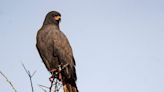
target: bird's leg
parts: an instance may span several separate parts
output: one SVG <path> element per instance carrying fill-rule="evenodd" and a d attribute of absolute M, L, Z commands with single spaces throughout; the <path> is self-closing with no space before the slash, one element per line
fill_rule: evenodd
<path fill-rule="evenodd" d="M 62 76 L 60 72 L 58 77 L 59 81 L 61 81 L 62 80 Z"/>
<path fill-rule="evenodd" d="M 51 81 L 53 81 L 55 77 L 56 78 L 60 81 L 62 80 L 62 76 L 61 72 L 63 68 L 63 64 L 60 65 L 59 64 L 57 69 L 53 69 L 49 70 L 52 75 L 49 79 Z"/>
<path fill-rule="evenodd" d="M 57 73 L 57 69 L 52 69 L 50 70 L 49 70 L 51 74 L 50 78 L 48 79 L 52 82 L 54 79 L 55 78 L 56 78 Z"/>
<path fill-rule="evenodd" d="M 60 82 L 62 79 L 62 73 L 61 75 L 62 68 L 62 64 L 60 65 L 58 65 L 58 74 L 59 72 L 58 78 Z"/>

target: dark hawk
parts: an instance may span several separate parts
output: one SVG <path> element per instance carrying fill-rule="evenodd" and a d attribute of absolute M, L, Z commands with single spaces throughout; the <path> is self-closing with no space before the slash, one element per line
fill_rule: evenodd
<path fill-rule="evenodd" d="M 52 75 L 52 76 L 56 78 L 60 81 L 62 81 L 64 92 L 78 92 L 78 90 L 76 84 L 77 77 L 76 74 L 75 65 L 75 61 L 73 56 L 73 52 L 69 42 L 67 38 L 62 31 L 60 31 L 59 23 L 61 19 L 61 15 L 59 12 L 55 11 L 52 11 L 47 14 L 43 24 L 40 30 L 38 31 L 37 36 L 37 41 L 36 46 L 40 55 L 41 58 L 47 69 Z M 57 73 L 59 74 L 56 74 Z"/>

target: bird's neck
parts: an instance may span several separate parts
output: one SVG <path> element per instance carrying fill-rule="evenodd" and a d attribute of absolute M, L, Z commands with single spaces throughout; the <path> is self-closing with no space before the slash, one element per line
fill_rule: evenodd
<path fill-rule="evenodd" d="M 60 29 L 59 25 L 51 24 L 44 24 L 42 27 L 42 29 L 51 30 L 53 27 L 53 29 L 57 29 L 60 30 Z"/>

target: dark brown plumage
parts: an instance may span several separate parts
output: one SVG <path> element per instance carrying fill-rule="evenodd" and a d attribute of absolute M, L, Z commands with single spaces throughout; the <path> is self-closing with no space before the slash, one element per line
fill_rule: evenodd
<path fill-rule="evenodd" d="M 60 13 L 55 11 L 52 11 L 47 14 L 42 27 L 41 28 L 38 32 L 37 35 L 37 42 L 36 46 L 41 57 L 41 58 L 45 65 L 48 71 L 51 71 L 52 75 L 53 74 L 52 70 L 57 69 L 59 65 L 67 65 L 61 71 L 62 79 L 61 79 L 63 84 L 64 90 L 64 92 L 78 92 L 78 90 L 76 84 L 77 76 L 76 78 L 75 61 L 73 55 L 72 49 L 66 36 L 60 31 L 59 24 L 61 17 Z M 59 77 L 58 79 L 60 80 Z"/>

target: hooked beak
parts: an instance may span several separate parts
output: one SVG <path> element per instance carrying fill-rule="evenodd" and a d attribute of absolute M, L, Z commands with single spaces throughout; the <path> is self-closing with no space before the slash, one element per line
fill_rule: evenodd
<path fill-rule="evenodd" d="M 61 16 L 54 16 L 54 18 L 56 21 L 60 21 L 61 20 Z"/>

